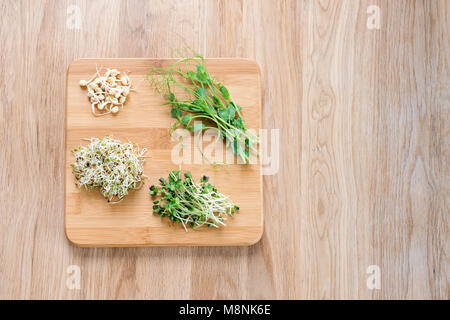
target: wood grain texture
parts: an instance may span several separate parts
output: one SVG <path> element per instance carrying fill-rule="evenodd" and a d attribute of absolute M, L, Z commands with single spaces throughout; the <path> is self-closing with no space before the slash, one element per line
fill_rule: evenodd
<path fill-rule="evenodd" d="M 0 195 L 0 298 L 82 298 L 167 299 L 251 298 L 450 299 L 449 276 L 449 240 L 448 227 L 450 166 L 449 123 L 450 4 L 447 0 L 411 1 L 346 0 L 342 1 L 194 1 L 1 1 L 0 37 L 3 47 L 0 56 L 0 180 L 2 184 Z M 65 238 L 63 189 L 64 165 L 65 70 L 72 60 L 84 57 L 141 57 L 162 58 L 171 56 L 171 49 L 186 45 L 195 48 L 208 57 L 243 57 L 256 60 L 261 67 L 263 128 L 280 130 L 280 165 L 278 174 L 263 177 L 265 230 L 261 242 L 251 247 L 81 249 L 71 246 Z M 66 268 L 73 264 L 81 267 L 81 290 L 68 290 Z M 369 290 L 366 285 L 368 265 L 379 265 L 381 273 L 381 289 Z M 67 9 L 70 4 L 80 7 L 81 30 L 66 28 Z M 368 29 L 366 25 L 369 5 L 379 5 L 381 15 L 380 29 Z"/>
<path fill-rule="evenodd" d="M 230 149 L 226 150 L 223 142 L 214 143 L 217 132 L 206 132 L 200 138 L 183 131 L 182 154 L 180 154 L 180 142 L 170 134 L 169 129 L 174 121 L 170 114 L 170 106 L 164 105 L 165 100 L 145 79 L 148 71 L 156 67 L 170 67 L 176 60 L 166 59 L 79 59 L 71 63 L 67 71 L 66 112 L 65 183 L 65 231 L 68 238 L 75 246 L 88 247 L 178 246 L 251 246 L 260 240 L 263 230 L 262 185 L 261 167 L 255 153 L 251 164 L 241 164 Z M 88 143 L 82 139 L 100 137 L 111 136 L 124 142 L 131 141 L 146 149 L 146 160 L 143 166 L 147 185 L 140 190 L 130 192 L 120 204 L 110 205 L 98 191 L 88 192 L 76 187 L 71 165 L 75 161 L 71 150 Z M 211 183 L 240 207 L 239 213 L 225 222 L 228 226 L 221 228 L 200 228 L 187 232 L 180 224 L 176 225 L 152 212 L 153 200 L 148 193 L 148 185 L 157 184 L 160 177 L 166 178 L 171 170 L 190 171 L 197 182 L 203 175 L 209 176 Z M 205 63 L 211 75 L 226 86 L 234 100 L 242 107 L 242 115 L 248 129 L 258 133 L 261 126 L 261 88 L 259 67 L 255 62 L 247 59 L 206 59 Z M 90 79 L 99 67 L 117 69 L 128 73 L 133 84 L 134 91 L 129 95 L 124 108 L 117 115 L 93 116 L 87 94 L 87 90 L 80 87 L 79 82 L 83 79 Z M 215 166 L 211 165 L 214 156 L 216 162 L 229 164 Z M 209 161 L 204 159 L 199 150 L 199 144 L 207 157 Z"/>

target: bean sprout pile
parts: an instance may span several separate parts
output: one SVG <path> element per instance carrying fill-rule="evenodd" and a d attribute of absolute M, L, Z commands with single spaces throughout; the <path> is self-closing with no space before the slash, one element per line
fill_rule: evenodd
<path fill-rule="evenodd" d="M 109 67 L 103 76 L 99 75 L 101 70 L 97 69 L 93 77 L 89 80 L 81 80 L 79 83 L 81 87 L 86 87 L 88 91 L 88 97 L 90 100 L 92 113 L 96 116 L 102 116 L 110 113 L 117 114 L 120 108 L 122 109 L 128 95 L 133 89 L 131 89 L 131 81 L 128 75 L 124 73 L 122 74 L 116 69 L 109 69 Z M 96 110 L 100 111 L 99 114 Z"/>
<path fill-rule="evenodd" d="M 71 151 L 75 158 L 75 163 L 72 164 L 72 169 L 76 179 L 76 184 L 79 188 L 83 187 L 87 190 L 90 189 L 99 188 L 100 193 L 107 199 L 110 204 L 119 203 L 128 194 L 129 190 L 138 189 L 142 186 L 146 177 L 143 173 L 144 154 L 146 149 L 139 150 L 139 148 L 136 144 L 128 143 L 121 144 L 119 140 L 114 139 L 110 137 L 105 137 L 101 139 L 97 138 L 85 139 L 91 143 L 86 147 L 81 146 Z"/>

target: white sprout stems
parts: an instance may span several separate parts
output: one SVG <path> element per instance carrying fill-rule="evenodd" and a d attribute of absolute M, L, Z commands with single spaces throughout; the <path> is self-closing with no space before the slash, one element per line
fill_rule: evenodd
<path fill-rule="evenodd" d="M 134 91 L 131 87 L 131 80 L 126 72 L 122 72 L 117 71 L 117 75 L 113 75 L 115 84 L 118 86 L 114 87 L 104 80 L 105 76 L 102 77 L 100 73 L 103 67 L 98 68 L 96 64 L 96 72 L 86 83 L 89 99 L 93 98 L 93 103 L 91 100 L 91 112 L 97 117 L 113 113 L 117 113 L 117 110 L 112 109 L 117 106 L 121 110 L 123 110 L 129 92 Z M 88 86 L 93 82 L 95 83 L 96 79 L 98 79 L 100 83 L 100 91 L 97 91 Z M 122 78 L 116 78 L 121 74 L 126 79 L 126 85 L 122 80 Z M 111 69 L 107 69 L 105 75 L 110 76 Z M 103 112 L 97 113 L 96 109 L 105 111 Z M 101 101 L 99 97 L 100 95 L 104 96 Z M 103 108 L 99 109 L 99 105 L 103 105 Z M 101 90 L 103 86 L 105 90 Z"/>
<path fill-rule="evenodd" d="M 145 148 L 141 150 L 134 148 L 134 144 L 130 143 L 121 144 L 119 140 L 108 137 L 100 139 L 91 137 L 90 139 L 82 139 L 90 142 L 87 147 L 79 147 L 72 151 L 76 158 L 76 162 L 72 165 L 76 180 L 77 187 L 84 187 L 86 190 L 94 188 L 99 188 L 100 193 L 109 200 L 110 205 L 120 203 L 130 190 L 135 190 L 141 188 L 146 177 L 143 173 L 143 164 L 145 160 L 142 156 L 147 151 Z M 118 201 L 111 201 L 117 197 Z"/>

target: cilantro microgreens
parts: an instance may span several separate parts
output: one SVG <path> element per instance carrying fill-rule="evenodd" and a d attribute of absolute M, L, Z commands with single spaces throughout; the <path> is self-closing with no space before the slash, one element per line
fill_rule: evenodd
<path fill-rule="evenodd" d="M 170 172 L 168 179 L 160 178 L 160 186 L 152 185 L 150 188 L 150 194 L 153 198 L 160 194 L 160 199 L 153 202 L 153 211 L 162 217 L 166 216 L 171 220 L 175 222 L 181 222 L 187 232 L 186 226 L 193 228 L 199 227 L 205 225 L 218 228 L 225 225 L 226 215 L 232 216 L 239 208 L 239 207 L 230 202 L 228 197 L 222 194 L 218 193 L 217 188 L 209 183 L 209 177 L 203 176 L 198 184 L 194 181 L 190 172 L 184 173 L 184 177 L 180 177 L 180 171 L 175 170 Z"/>
<path fill-rule="evenodd" d="M 180 59 L 167 68 L 155 68 L 147 74 L 147 78 L 155 87 L 156 91 L 164 95 L 167 101 L 163 104 L 171 106 L 171 116 L 177 120 L 171 128 L 175 129 L 179 124 L 192 132 L 202 131 L 208 129 L 215 129 L 219 131 L 221 137 L 226 140 L 227 146 L 232 148 L 233 153 L 239 156 L 246 163 L 250 163 L 250 153 L 259 154 L 255 147 L 259 142 L 258 136 L 247 131 L 241 112 L 242 108 L 234 102 L 227 88 L 221 83 L 210 76 L 203 57 L 197 53 L 190 57 Z M 184 97 L 174 95 L 180 89 L 185 93 Z M 206 123 L 212 125 L 205 125 L 202 121 Z"/>

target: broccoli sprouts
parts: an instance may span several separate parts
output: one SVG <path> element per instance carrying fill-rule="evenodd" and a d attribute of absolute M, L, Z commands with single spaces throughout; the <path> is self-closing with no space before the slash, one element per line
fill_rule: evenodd
<path fill-rule="evenodd" d="M 151 185 L 150 190 L 150 196 L 162 195 L 160 199 L 154 201 L 153 209 L 154 213 L 158 213 L 161 217 L 168 216 L 170 220 L 177 222 L 181 222 L 187 232 L 186 226 L 193 228 L 199 227 L 205 225 L 218 228 L 221 226 L 226 226 L 225 222 L 227 214 L 231 216 L 240 208 L 229 201 L 228 197 L 222 194 L 218 193 L 217 188 L 209 183 L 209 178 L 204 176 L 200 179 L 200 183 L 196 184 L 190 172 L 186 172 L 183 179 L 180 175 L 180 171 L 170 171 L 168 181 L 160 177 L 161 186 Z"/>
<path fill-rule="evenodd" d="M 81 146 L 71 151 L 75 157 L 75 161 L 72 165 L 72 170 L 76 179 L 76 184 L 79 188 L 84 187 L 86 190 L 91 189 L 98 188 L 100 193 L 112 204 L 121 202 L 131 189 L 138 189 L 142 186 L 146 177 L 143 173 L 144 154 L 146 149 L 139 150 L 139 148 L 136 144 L 128 143 L 121 144 L 119 140 L 109 137 L 105 137 L 101 139 L 97 138 L 85 139 L 91 142 L 85 147 Z"/>

